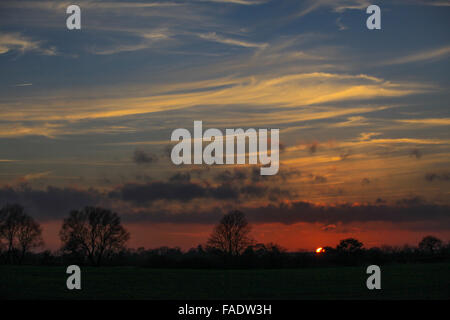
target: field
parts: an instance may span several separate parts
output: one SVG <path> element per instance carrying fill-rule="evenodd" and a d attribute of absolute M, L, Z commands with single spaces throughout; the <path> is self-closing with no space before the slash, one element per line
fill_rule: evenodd
<path fill-rule="evenodd" d="M 407 264 L 382 266 L 381 290 L 368 290 L 365 285 L 367 277 L 364 267 L 346 267 L 306 269 L 260 270 L 215 270 L 151 269 L 132 267 L 82 267 L 82 290 L 66 290 L 67 276 L 63 267 L 0 266 L 0 299 L 7 299 L 450 299 L 450 263 L 438 263 L 434 264 Z"/>

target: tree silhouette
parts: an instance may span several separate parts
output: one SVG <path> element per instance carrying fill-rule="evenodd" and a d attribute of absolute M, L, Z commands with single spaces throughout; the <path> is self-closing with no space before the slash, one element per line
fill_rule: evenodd
<path fill-rule="evenodd" d="M 16 203 L 11 205 L 6 205 L 0 209 L 0 242 L 5 241 L 6 255 L 7 261 L 10 263 L 22 263 L 25 256 L 32 248 L 38 247 L 43 244 L 41 227 L 33 218 L 26 214 L 24 208 Z"/>
<path fill-rule="evenodd" d="M 441 249 L 443 244 L 441 240 L 433 236 L 425 236 L 420 242 L 418 246 L 420 250 L 426 252 L 430 253 L 434 253 L 439 250 Z"/>
<path fill-rule="evenodd" d="M 63 225 L 60 233 L 60 237 L 63 244 L 62 250 L 88 259 L 91 264 L 96 265 L 100 265 L 103 259 L 113 253 L 123 249 L 126 243 L 129 239 L 130 235 L 121 224 L 119 216 L 115 213 L 109 210 L 97 207 L 85 207 L 84 209 L 72 211 L 68 218 L 64 219 Z"/>
<path fill-rule="evenodd" d="M 358 251 L 362 249 L 363 245 L 363 243 L 353 238 L 346 238 L 348 239 L 341 240 L 339 244 L 336 248 L 339 252 L 353 253 Z"/>
<path fill-rule="evenodd" d="M 218 250 L 231 256 L 235 256 L 240 254 L 244 251 L 246 247 L 253 243 L 253 240 L 249 236 L 251 229 L 251 227 L 245 217 L 244 213 L 236 210 L 229 213 L 223 216 L 219 224 L 214 229 L 208 241 L 208 246 Z"/>

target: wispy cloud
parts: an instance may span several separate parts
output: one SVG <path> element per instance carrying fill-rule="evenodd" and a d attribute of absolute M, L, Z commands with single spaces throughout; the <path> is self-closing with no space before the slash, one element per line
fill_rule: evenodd
<path fill-rule="evenodd" d="M 70 94 L 59 98 L 53 96 L 50 104 L 45 97 L 36 100 L 32 105 L 26 104 L 12 107 L 5 104 L 0 104 L 4 108 L 3 119 L 13 121 L 21 121 L 24 112 L 26 112 L 29 120 L 53 121 L 60 120 L 73 120 L 118 117 L 180 109 L 206 105 L 211 108 L 225 106 L 245 106 L 261 110 L 275 108 L 277 114 L 281 112 L 280 108 L 298 108 L 328 103 L 334 103 L 345 101 L 405 96 L 426 90 L 418 84 L 414 85 L 387 82 L 382 79 L 365 75 L 355 75 L 331 73 L 303 73 L 285 75 L 277 77 L 246 77 L 230 79 L 226 81 L 222 79 L 211 80 L 203 87 L 204 82 L 197 83 L 197 87 L 190 82 L 184 85 L 178 85 L 179 91 L 172 93 L 167 93 L 167 88 L 161 87 L 162 93 L 143 91 L 140 96 L 126 96 L 126 89 L 121 90 L 123 97 L 113 98 L 100 98 L 92 97 L 81 100 L 72 101 Z M 348 110 L 361 109 L 364 107 L 352 108 L 334 110 L 325 110 L 321 108 L 310 109 L 307 113 L 323 113 L 332 115 L 337 114 L 343 115 L 348 114 Z M 297 109 L 293 114 L 297 119 L 304 115 Z M 273 112 L 267 120 L 274 117 L 278 118 Z M 60 108 L 60 103 L 64 103 L 67 108 Z M 228 83 L 227 87 L 223 87 L 224 83 Z"/>
<path fill-rule="evenodd" d="M 425 119 L 402 119 L 396 120 L 397 122 L 415 125 L 426 126 L 446 126 L 450 125 L 450 118 L 427 118 Z"/>
<path fill-rule="evenodd" d="M 339 122 L 333 125 L 330 126 L 334 127 L 338 127 L 341 128 L 348 127 L 352 127 L 365 126 L 369 125 L 369 123 L 365 117 L 361 116 L 353 116 L 348 118 L 347 117 L 347 121 L 341 122 Z"/>
<path fill-rule="evenodd" d="M 19 122 L 13 122 L 2 124 L 0 124 L 0 138 L 6 138 L 28 136 L 43 136 L 52 139 L 58 136 L 62 136 L 86 134 L 98 134 L 127 133 L 134 132 L 134 129 L 126 126 L 120 126 L 116 125 L 88 128 L 81 128 L 71 127 L 69 123 L 64 122 L 56 123 L 50 123 L 46 121 L 38 121 L 34 122 L 29 122 L 25 123 Z"/>
<path fill-rule="evenodd" d="M 348 10 L 365 10 L 369 6 L 374 3 L 370 1 L 366 0 L 308 0 L 304 2 L 303 6 L 296 16 L 304 16 L 312 12 L 322 8 L 326 8 L 335 12 L 340 13 L 344 12 Z M 450 6 L 450 2 L 446 1 L 422 0 L 395 0 L 390 2 L 392 2 L 398 5 L 414 5 L 437 6 Z"/>
<path fill-rule="evenodd" d="M 366 145 L 385 145 L 404 144 L 427 145 L 450 145 L 450 140 L 446 139 L 430 138 L 432 139 L 418 138 L 376 138 L 368 137 L 363 139 L 361 138 L 352 141 L 342 142 L 338 145 L 341 147 L 353 147 Z"/>
<path fill-rule="evenodd" d="M 147 3 L 145 2 L 133 1 L 86 1 L 80 0 L 75 3 L 83 8 L 98 9 L 109 9 L 113 10 L 116 9 L 139 8 L 148 8 L 161 7 L 180 6 L 184 4 L 180 3 L 168 1 L 154 2 Z M 7 7 L 24 8 L 32 8 L 36 9 L 56 11 L 60 11 L 64 12 L 67 7 L 74 3 L 70 1 L 61 1 L 57 0 L 53 1 L 10 1 L 2 1 L 2 5 Z"/>
<path fill-rule="evenodd" d="M 45 47 L 42 41 L 34 40 L 19 33 L 6 33 L 2 32 L 0 35 L 0 54 L 4 54 L 11 51 L 16 51 L 22 53 L 33 51 L 45 55 L 56 55 L 57 53 L 55 47 Z"/>
<path fill-rule="evenodd" d="M 212 41 L 229 45 L 244 47 L 249 48 L 263 48 L 267 47 L 268 44 L 264 43 L 255 43 L 231 38 L 227 38 L 216 34 L 215 32 L 210 32 L 212 33 L 203 34 L 199 34 L 199 37 L 203 39 Z"/>
<path fill-rule="evenodd" d="M 50 175 L 51 171 L 47 171 L 45 172 L 33 173 L 27 174 L 20 179 L 20 180 L 24 181 L 28 181 L 42 178 L 47 176 Z"/>
<path fill-rule="evenodd" d="M 420 5 L 435 6 L 439 7 L 444 6 L 442 7 L 450 6 L 450 1 L 448 0 L 414 0 L 416 1 L 411 1 L 411 3 L 419 4 Z"/>
<path fill-rule="evenodd" d="M 88 51 L 94 54 L 103 55 L 108 55 L 120 53 L 125 52 L 129 52 L 141 50 L 151 48 L 156 45 L 160 45 L 161 41 L 168 40 L 170 39 L 171 33 L 166 29 L 161 29 L 159 30 L 140 32 L 136 33 L 137 42 L 133 44 L 127 44 L 119 43 L 98 48 L 90 48 Z"/>
<path fill-rule="evenodd" d="M 450 55 L 450 46 L 445 46 L 440 48 L 424 51 L 410 55 L 405 56 L 387 61 L 381 64 L 387 65 L 402 64 L 418 62 L 425 61 L 434 61 L 446 58 Z"/>
<path fill-rule="evenodd" d="M 250 6 L 253 5 L 258 5 L 266 3 L 271 0 L 197 0 L 195 1 L 203 2 L 207 2 L 224 3 L 228 3 L 233 4 Z"/>
<path fill-rule="evenodd" d="M 367 8 L 371 3 L 366 0 L 307 0 L 300 11 L 297 16 L 301 17 L 321 8 L 327 8 L 339 13 L 343 12 L 347 10 L 359 10 Z"/>
<path fill-rule="evenodd" d="M 13 85 L 16 87 L 20 87 L 31 86 L 34 84 L 30 83 L 21 83 L 23 84 L 19 84 Z"/>

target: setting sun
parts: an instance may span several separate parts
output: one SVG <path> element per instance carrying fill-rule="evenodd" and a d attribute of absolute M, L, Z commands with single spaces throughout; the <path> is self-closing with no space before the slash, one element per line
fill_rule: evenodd
<path fill-rule="evenodd" d="M 320 247 L 316 249 L 316 253 L 322 253 L 326 251 L 321 247 Z"/>

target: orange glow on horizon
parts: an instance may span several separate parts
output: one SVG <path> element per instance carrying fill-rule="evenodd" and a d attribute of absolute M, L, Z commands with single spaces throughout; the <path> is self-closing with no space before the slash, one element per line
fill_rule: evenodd
<path fill-rule="evenodd" d="M 316 253 L 322 253 L 326 251 L 321 247 L 320 247 L 316 249 Z"/>
<path fill-rule="evenodd" d="M 353 237 L 364 243 L 365 248 L 384 245 L 399 246 L 407 245 L 416 246 L 426 234 L 421 230 L 406 230 L 392 224 L 381 222 L 375 223 L 358 223 L 348 224 L 347 227 L 354 228 L 350 231 L 344 230 L 323 231 L 320 224 L 300 223 L 289 225 L 278 223 L 254 224 L 252 235 L 259 243 L 276 243 L 292 252 L 303 250 L 320 254 L 326 253 L 325 245 L 335 247 L 342 239 Z M 131 233 L 131 239 L 127 244 L 127 248 L 136 248 L 143 247 L 149 249 L 165 246 L 174 247 L 178 246 L 185 251 L 196 247 L 200 244 L 205 245 L 214 227 L 214 224 L 185 224 L 163 223 L 124 223 L 124 227 Z M 62 220 L 41 222 L 45 244 L 43 248 L 51 250 L 58 250 L 62 246 L 59 236 Z M 438 238 L 448 239 L 448 231 L 433 232 Z M 317 253 L 317 243 L 323 244 L 322 251 Z"/>

